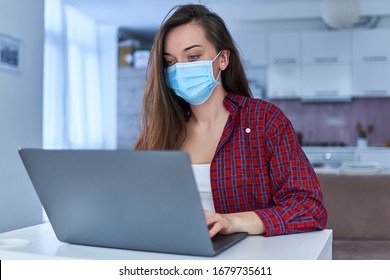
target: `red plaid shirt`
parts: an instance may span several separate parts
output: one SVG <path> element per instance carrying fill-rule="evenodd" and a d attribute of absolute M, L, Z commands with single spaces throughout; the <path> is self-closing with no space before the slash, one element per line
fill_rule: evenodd
<path fill-rule="evenodd" d="M 264 223 L 266 230 L 265 236 L 302 232 L 325 228 L 327 221 L 327 211 L 324 205 L 321 190 L 315 173 L 311 165 L 297 141 L 295 132 L 290 121 L 278 107 L 266 101 L 230 94 L 224 99 L 224 105 L 230 114 L 211 164 L 211 180 L 212 192 L 216 213 L 229 213 L 249 211 L 254 211 Z"/>

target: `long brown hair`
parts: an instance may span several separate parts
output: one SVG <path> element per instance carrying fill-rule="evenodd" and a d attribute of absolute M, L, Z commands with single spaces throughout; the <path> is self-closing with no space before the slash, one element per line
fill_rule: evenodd
<path fill-rule="evenodd" d="M 148 66 L 148 76 L 145 88 L 142 108 L 141 113 L 141 132 L 135 144 L 134 149 L 139 150 L 178 150 L 186 138 L 185 125 L 190 110 L 189 105 L 182 99 L 176 96 L 166 83 L 163 54 L 164 52 L 164 43 L 167 33 L 176 27 L 192 22 L 199 24 L 203 28 L 206 37 L 215 47 L 217 51 L 224 50 L 230 50 L 229 66 L 222 73 L 222 84 L 225 90 L 232 93 L 247 96 L 252 96 L 240 59 L 239 54 L 231 36 L 224 22 L 216 13 L 212 12 L 203 5 L 191 4 L 179 6 L 173 9 L 169 14 L 173 12 L 171 16 L 163 22 L 158 33 L 156 34 L 152 48 Z"/>

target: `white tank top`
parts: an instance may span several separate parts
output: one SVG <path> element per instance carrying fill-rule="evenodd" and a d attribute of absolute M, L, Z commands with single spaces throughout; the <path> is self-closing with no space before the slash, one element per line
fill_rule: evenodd
<path fill-rule="evenodd" d="M 210 164 L 192 164 L 192 167 L 195 179 L 197 185 L 201 200 L 203 209 L 205 209 L 211 211 L 215 211 L 212 196 L 211 186 L 210 173 Z"/>

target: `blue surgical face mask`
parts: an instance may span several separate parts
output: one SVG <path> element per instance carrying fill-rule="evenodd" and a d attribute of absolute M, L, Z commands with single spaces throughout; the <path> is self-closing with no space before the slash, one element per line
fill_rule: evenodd
<path fill-rule="evenodd" d="M 176 95 L 182 98 L 187 102 L 193 105 L 198 105 L 204 103 L 211 95 L 215 88 L 219 83 L 217 80 L 222 70 L 220 70 L 216 79 L 214 78 L 212 62 L 222 53 L 220 51 L 213 60 L 207 60 L 174 64 L 166 69 L 167 85 L 174 91 Z"/>

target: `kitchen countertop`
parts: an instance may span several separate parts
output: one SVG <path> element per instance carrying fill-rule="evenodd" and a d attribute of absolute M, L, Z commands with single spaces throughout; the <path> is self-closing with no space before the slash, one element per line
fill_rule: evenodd
<path fill-rule="evenodd" d="M 302 146 L 303 150 L 306 151 L 314 151 L 318 150 L 325 151 L 329 150 L 340 151 L 353 151 L 351 152 L 359 151 L 363 151 L 361 152 L 368 151 L 390 151 L 390 147 L 382 146 L 370 146 L 363 148 L 359 148 L 355 146 Z"/>
<path fill-rule="evenodd" d="M 323 166 L 325 167 L 320 167 L 314 168 L 316 174 L 334 174 L 353 175 L 388 175 L 390 174 L 390 170 L 389 168 L 385 168 L 380 171 L 375 171 L 369 172 L 361 171 L 363 172 L 355 171 L 349 172 L 341 170 L 340 168 L 328 166 Z"/>
<path fill-rule="evenodd" d="M 385 173 L 389 172 L 390 166 L 390 148 L 386 147 L 374 147 L 360 148 L 349 146 L 351 147 L 302 147 L 309 160 L 318 173 L 339 173 L 342 166 L 346 163 L 359 165 L 358 164 L 366 165 L 373 164 L 378 164 L 383 170 L 381 171 Z M 356 173 L 357 170 L 353 170 L 349 173 Z M 368 170 L 362 170 L 362 173 L 367 173 Z"/>

